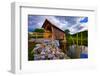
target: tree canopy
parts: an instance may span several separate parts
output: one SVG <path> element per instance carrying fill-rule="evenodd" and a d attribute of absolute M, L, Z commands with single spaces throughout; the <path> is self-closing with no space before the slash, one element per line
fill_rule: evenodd
<path fill-rule="evenodd" d="M 66 29 L 65 32 L 67 34 L 69 34 L 70 30 L 68 29 Z"/>
<path fill-rule="evenodd" d="M 43 33 L 44 31 L 44 29 L 42 28 L 37 28 L 33 31 L 36 32 Z"/>

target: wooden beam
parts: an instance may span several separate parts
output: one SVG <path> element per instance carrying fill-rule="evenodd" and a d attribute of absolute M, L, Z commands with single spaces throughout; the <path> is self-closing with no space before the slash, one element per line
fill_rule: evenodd
<path fill-rule="evenodd" d="M 51 27 L 52 31 L 52 41 L 54 39 L 54 35 L 53 30 L 54 32 L 53 27 Z"/>

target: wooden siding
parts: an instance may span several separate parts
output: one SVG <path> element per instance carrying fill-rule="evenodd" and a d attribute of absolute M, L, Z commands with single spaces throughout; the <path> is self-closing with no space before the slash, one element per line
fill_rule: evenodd
<path fill-rule="evenodd" d="M 51 32 L 52 36 L 52 39 L 64 39 L 64 33 L 65 35 L 64 31 L 63 31 L 59 28 L 51 23 L 47 20 L 46 20 L 43 25 L 42 28 L 44 28 L 46 33 L 47 31 Z M 48 37 L 49 37 L 49 36 L 48 35 Z"/>

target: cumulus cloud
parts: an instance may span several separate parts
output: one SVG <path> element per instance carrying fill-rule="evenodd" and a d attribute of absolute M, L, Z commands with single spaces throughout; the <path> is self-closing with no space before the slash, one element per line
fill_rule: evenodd
<path fill-rule="evenodd" d="M 74 16 L 43 16 L 29 15 L 28 18 L 28 27 L 29 31 L 36 28 L 41 28 L 45 20 L 47 19 L 53 24 L 63 30 L 69 29 L 70 30 L 70 34 L 72 34 L 86 30 L 87 30 L 88 17 L 84 17 Z"/>

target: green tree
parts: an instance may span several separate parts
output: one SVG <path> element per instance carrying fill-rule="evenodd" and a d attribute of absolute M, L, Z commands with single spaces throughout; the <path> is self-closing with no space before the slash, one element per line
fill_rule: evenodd
<path fill-rule="evenodd" d="M 37 28 L 33 31 L 35 32 L 44 33 L 44 29 L 42 28 Z"/>
<path fill-rule="evenodd" d="M 73 40 L 74 35 L 70 35 L 69 31 L 70 32 L 68 29 L 65 30 L 66 36 L 67 41 L 70 41 L 70 39 L 73 41 L 67 43 L 75 44 L 74 38 Z"/>
<path fill-rule="evenodd" d="M 70 33 L 69 29 L 66 29 L 65 31 L 66 35 L 69 35 L 69 31 Z"/>
<path fill-rule="evenodd" d="M 70 36 L 69 31 L 70 33 L 69 29 L 66 29 L 65 32 L 66 39 L 67 43 L 66 41 L 67 49 L 68 52 L 69 44 L 69 34 Z"/>

